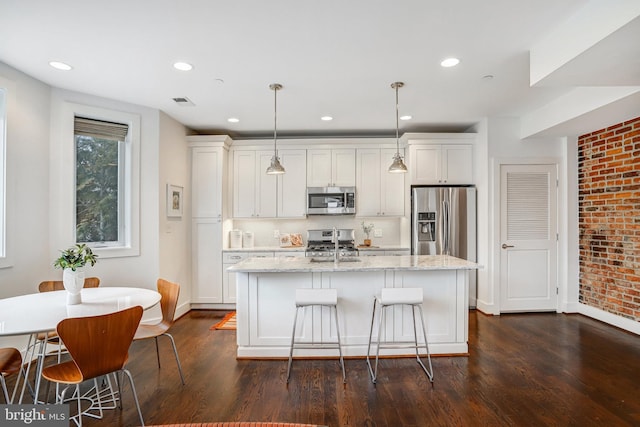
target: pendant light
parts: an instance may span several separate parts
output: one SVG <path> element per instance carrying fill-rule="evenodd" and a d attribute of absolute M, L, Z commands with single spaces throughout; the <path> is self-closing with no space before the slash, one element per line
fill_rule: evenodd
<path fill-rule="evenodd" d="M 285 173 L 285 169 L 281 164 L 277 152 L 277 91 L 283 88 L 282 84 L 274 83 L 269 86 L 270 89 L 274 91 L 274 153 L 271 159 L 270 166 L 267 168 L 266 173 L 272 175 L 277 175 Z"/>
<path fill-rule="evenodd" d="M 396 104 L 396 152 L 393 158 L 393 162 L 388 169 L 388 172 L 393 173 L 406 173 L 408 170 L 406 166 L 403 161 L 402 157 L 399 150 L 399 124 L 398 101 L 398 89 L 404 86 L 404 82 L 395 82 L 391 84 L 391 88 L 395 89 Z"/>

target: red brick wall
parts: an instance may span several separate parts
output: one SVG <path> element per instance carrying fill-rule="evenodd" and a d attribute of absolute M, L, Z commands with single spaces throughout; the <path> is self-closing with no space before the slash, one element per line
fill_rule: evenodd
<path fill-rule="evenodd" d="M 581 136 L 578 140 L 579 227 L 580 240 L 579 245 L 580 281 L 579 302 L 627 318 L 640 321 L 640 116 L 638 118 Z"/>

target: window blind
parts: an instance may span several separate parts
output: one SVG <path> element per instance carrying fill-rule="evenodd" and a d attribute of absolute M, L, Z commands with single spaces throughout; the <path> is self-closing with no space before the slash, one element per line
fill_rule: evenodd
<path fill-rule="evenodd" d="M 104 139 L 109 139 L 119 141 L 125 141 L 128 131 L 128 125 L 126 124 L 110 122 L 76 116 L 74 119 L 74 134 Z"/>

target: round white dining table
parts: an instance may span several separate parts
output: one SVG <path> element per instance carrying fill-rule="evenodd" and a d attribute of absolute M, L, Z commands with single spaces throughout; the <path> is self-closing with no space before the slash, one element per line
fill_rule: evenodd
<path fill-rule="evenodd" d="M 96 288 L 83 288 L 81 292 L 82 303 L 74 305 L 67 305 L 67 294 L 65 290 L 38 293 L 0 299 L 0 336 L 31 335 L 30 343 L 35 341 L 35 336 L 41 332 L 54 331 L 62 319 L 102 315 L 118 311 L 135 306 L 141 306 L 145 310 L 154 306 L 160 301 L 161 296 L 157 291 L 143 288 L 125 287 L 98 287 Z M 42 367 L 46 351 L 46 340 L 42 340 L 40 350 L 36 356 L 35 345 L 27 348 L 25 356 L 28 360 L 26 371 L 30 371 L 33 355 L 38 360 L 34 386 L 34 402 L 36 401 L 40 387 Z M 23 383 L 19 404 L 22 403 L 25 387 Z"/>
<path fill-rule="evenodd" d="M 145 309 L 151 308 L 159 302 L 161 297 L 157 291 L 148 289 L 131 287 L 97 287 L 95 288 L 82 288 L 82 303 L 75 305 L 66 305 L 67 294 L 64 290 L 23 295 L 4 299 L 0 299 L 0 336 L 21 335 L 27 335 L 42 332 L 53 331 L 61 320 L 73 317 L 83 317 L 99 315 L 115 312 L 138 305 Z"/>

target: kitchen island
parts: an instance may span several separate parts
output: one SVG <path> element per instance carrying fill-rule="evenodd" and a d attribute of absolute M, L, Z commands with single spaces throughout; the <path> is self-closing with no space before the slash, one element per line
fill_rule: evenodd
<path fill-rule="evenodd" d="M 451 256 L 423 255 L 418 256 L 393 256 L 359 257 L 339 261 L 317 262 L 310 258 L 250 258 L 232 266 L 227 271 L 237 273 L 237 357 L 242 358 L 288 358 L 295 307 L 295 288 L 335 288 L 338 292 L 338 310 L 344 356 L 366 356 L 374 295 L 386 287 L 421 287 L 424 293 L 424 311 L 431 354 L 468 355 L 468 271 L 479 268 L 478 264 Z M 316 307 L 306 312 L 301 337 L 315 340 L 335 340 L 336 332 L 326 308 Z M 386 334 L 396 340 L 413 341 L 412 317 L 410 308 L 395 309 L 385 320 L 383 327 Z M 295 352 L 298 357 L 318 357 L 335 356 L 336 350 L 316 349 L 306 349 Z M 409 355 L 410 349 L 390 349 L 380 353 L 387 355 Z"/>

